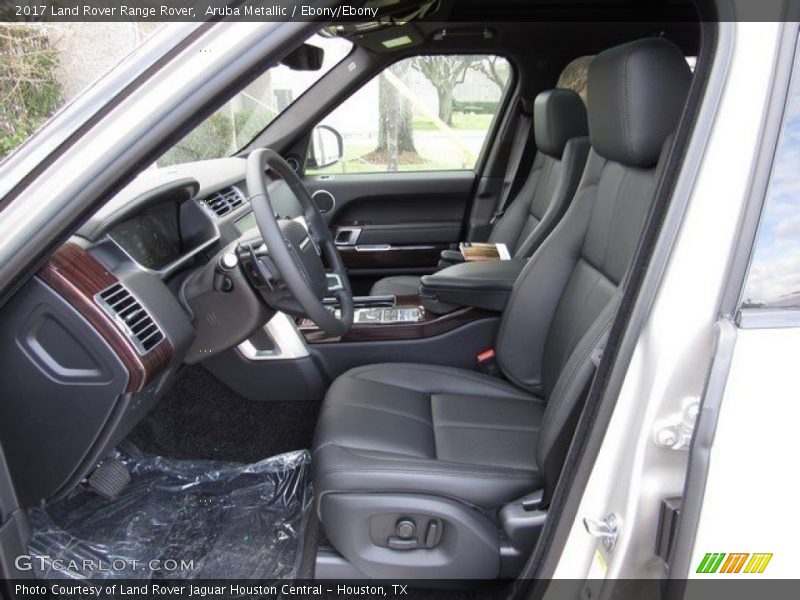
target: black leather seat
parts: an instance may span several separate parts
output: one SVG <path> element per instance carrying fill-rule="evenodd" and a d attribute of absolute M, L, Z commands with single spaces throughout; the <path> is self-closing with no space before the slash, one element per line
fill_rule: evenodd
<path fill-rule="evenodd" d="M 586 161 L 589 147 L 586 110 L 582 98 L 572 90 L 554 89 L 540 93 L 535 99 L 533 109 L 533 129 L 537 152 L 525 183 L 492 228 L 488 242 L 506 244 L 511 255 L 518 258 L 529 257 L 564 214 L 577 186 Z M 380 280 L 373 285 L 370 295 L 414 295 L 419 293 L 420 276 L 392 276 Z"/>
<path fill-rule="evenodd" d="M 338 490 L 390 489 L 394 491 L 435 493 L 460 499 L 478 506 L 490 507 L 519 496 L 541 484 L 541 477 L 535 458 L 538 428 L 545 406 L 540 399 L 497 378 L 459 369 L 415 364 L 377 364 L 353 369 L 338 378 L 330 388 L 321 412 L 316 436 L 314 469 L 317 490 Z"/>
<path fill-rule="evenodd" d="M 594 368 L 593 360 L 615 315 L 619 287 L 626 274 L 651 206 L 660 170 L 685 101 L 692 74 L 679 50 L 666 40 L 653 38 L 622 45 L 599 54 L 590 67 L 588 83 L 589 125 L 592 149 L 580 184 L 566 215 L 533 255 L 516 282 L 500 326 L 496 346 L 498 362 L 508 381 L 468 371 L 431 365 L 386 364 L 361 367 L 339 376 L 328 392 L 318 421 L 312 462 L 318 514 L 332 544 L 359 569 L 373 577 L 490 577 L 499 574 L 502 519 L 498 523 L 497 510 L 527 493 L 543 488 L 553 490 Z M 409 541 L 397 538 L 389 526 L 404 516 L 426 530 Z"/>

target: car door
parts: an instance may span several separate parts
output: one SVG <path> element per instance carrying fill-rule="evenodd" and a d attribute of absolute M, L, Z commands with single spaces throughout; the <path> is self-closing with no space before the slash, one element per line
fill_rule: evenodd
<path fill-rule="evenodd" d="M 392 64 L 353 94 L 314 129 L 305 166 L 305 181 L 321 210 L 326 214 L 357 294 L 366 294 L 373 280 L 389 275 L 429 273 L 435 270 L 441 251 L 461 241 L 481 158 L 493 140 L 513 74 L 506 58 L 483 55 L 431 55 L 408 58 Z"/>
<path fill-rule="evenodd" d="M 794 465 L 798 450 L 797 424 L 800 420 L 800 405 L 797 401 L 800 373 L 797 368 L 797 357 L 800 346 L 800 156 L 800 54 L 794 44 L 783 51 L 787 54 L 794 48 L 793 64 L 784 58 L 783 69 L 792 68 L 787 93 L 781 87 L 787 73 L 778 70 L 771 100 L 774 104 L 768 113 L 763 146 L 765 173 L 769 173 L 764 196 L 759 191 L 767 175 L 755 174 L 752 195 L 754 203 L 763 198 L 758 227 L 750 254 L 745 280 L 732 319 L 725 319 L 717 351 L 718 375 L 711 393 L 706 394 L 699 428 L 705 434 L 697 444 L 691 468 L 703 474 L 690 481 L 691 491 L 701 498 L 692 552 L 688 565 L 690 577 L 735 577 L 796 578 L 799 553 L 795 535 L 787 534 L 786 521 L 796 511 L 796 478 L 786 476 L 787 465 Z M 736 510 L 729 506 L 732 492 L 741 488 L 742 479 L 735 474 L 747 473 L 747 488 L 757 490 L 764 502 L 755 519 L 756 526 L 727 528 Z M 783 115 L 774 151 L 768 136 L 772 134 L 772 123 Z M 796 27 L 787 26 L 792 42 L 800 43 Z M 754 220 L 753 213 L 745 219 L 744 232 Z M 743 233 L 741 245 L 747 247 L 750 233 Z M 738 276 L 731 276 L 731 287 L 738 288 Z M 713 517 L 708 515 L 705 507 L 713 507 Z M 739 274 L 742 265 L 738 265 L 732 271 Z"/>

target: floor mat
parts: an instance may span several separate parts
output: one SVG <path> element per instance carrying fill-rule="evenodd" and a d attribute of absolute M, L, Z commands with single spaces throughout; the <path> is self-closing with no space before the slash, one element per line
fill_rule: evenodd
<path fill-rule="evenodd" d="M 247 465 L 208 461 L 181 461 L 149 456 L 135 459 L 119 455 L 131 472 L 131 482 L 116 501 L 109 501 L 85 489 L 79 489 L 69 497 L 50 506 L 46 510 L 36 509 L 29 511 L 34 531 L 30 546 L 38 578 L 110 579 L 157 579 L 292 578 L 297 576 L 302 561 L 305 532 L 312 496 L 309 475 L 310 456 L 306 450 L 280 455 Z"/>
<path fill-rule="evenodd" d="M 243 398 L 200 366 L 184 367 L 172 388 L 128 437 L 145 452 L 173 458 L 201 459 L 243 462 L 254 462 L 264 457 L 310 447 L 320 402 L 296 402 L 268 399 L 270 392 L 266 389 L 264 402 L 254 402 Z"/>

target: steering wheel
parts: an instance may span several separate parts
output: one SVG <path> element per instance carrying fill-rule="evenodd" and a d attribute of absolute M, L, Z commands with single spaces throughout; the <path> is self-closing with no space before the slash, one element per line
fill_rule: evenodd
<path fill-rule="evenodd" d="M 349 330 L 353 322 L 354 309 L 352 292 L 344 265 L 328 226 L 301 179 L 279 154 L 269 149 L 256 149 L 248 156 L 246 168 L 246 181 L 256 222 L 271 259 L 279 272 L 279 276 L 307 316 L 328 334 L 339 336 Z M 289 187 L 303 208 L 304 219 L 287 219 L 276 216 L 267 187 L 267 181 L 265 172 L 267 168 L 278 175 Z M 340 318 L 324 306 L 323 300 L 330 293 L 334 293 L 340 305 Z M 334 274 L 327 274 L 322 260 L 323 254 Z"/>

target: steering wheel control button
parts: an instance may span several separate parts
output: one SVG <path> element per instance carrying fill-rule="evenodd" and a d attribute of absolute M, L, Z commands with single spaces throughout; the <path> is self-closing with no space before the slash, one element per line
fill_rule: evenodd
<path fill-rule="evenodd" d="M 412 520 L 408 519 L 402 519 L 398 521 L 395 530 L 396 536 L 402 539 L 410 539 L 416 536 L 416 525 Z"/>
<path fill-rule="evenodd" d="M 236 254 L 232 252 L 227 252 L 220 258 L 219 263 L 220 267 L 225 270 L 231 270 L 235 268 L 238 264 L 238 258 Z"/>

